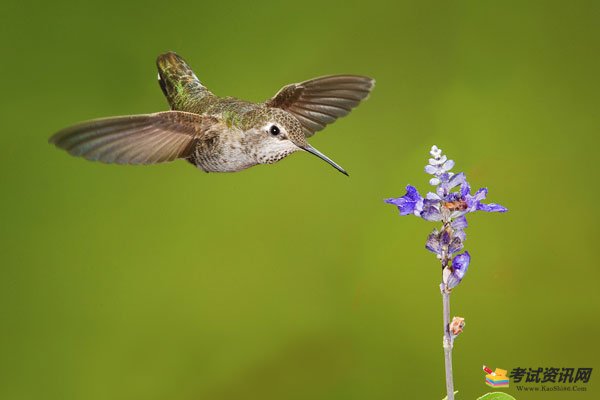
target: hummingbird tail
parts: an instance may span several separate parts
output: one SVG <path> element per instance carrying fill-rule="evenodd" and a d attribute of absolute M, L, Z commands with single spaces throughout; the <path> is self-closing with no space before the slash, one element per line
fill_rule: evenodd
<path fill-rule="evenodd" d="M 212 95 L 202 84 L 188 65 L 180 56 L 173 52 L 168 52 L 158 56 L 157 62 L 159 84 L 172 109 L 175 110 L 186 110 L 206 96 Z"/>

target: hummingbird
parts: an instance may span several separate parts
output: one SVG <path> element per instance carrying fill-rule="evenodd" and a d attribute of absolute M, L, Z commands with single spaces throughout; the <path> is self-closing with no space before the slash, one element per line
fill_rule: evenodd
<path fill-rule="evenodd" d="M 235 172 L 260 164 L 272 164 L 297 151 L 305 151 L 320 158 L 342 173 L 348 175 L 343 168 L 308 143 L 307 139 L 338 118 L 346 115 L 370 94 L 375 81 L 367 76 L 349 75 L 330 75 L 284 86 L 271 98 L 259 104 L 230 97 L 217 97 L 203 85 L 182 57 L 173 52 L 158 55 L 157 62 L 159 85 L 170 106 L 170 111 L 95 119 L 65 128 L 52 136 L 49 142 L 73 155 L 94 161 L 121 164 L 154 164 L 183 159 L 206 172 Z"/>

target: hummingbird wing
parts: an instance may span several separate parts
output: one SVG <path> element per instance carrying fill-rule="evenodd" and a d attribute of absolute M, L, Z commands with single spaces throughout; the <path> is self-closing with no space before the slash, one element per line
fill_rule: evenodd
<path fill-rule="evenodd" d="M 266 102 L 266 106 L 279 108 L 291 113 L 299 120 L 304 129 L 305 136 L 309 137 L 337 119 L 346 115 L 364 99 L 368 96 L 374 85 L 375 81 L 371 78 L 365 76 L 349 75 L 332 75 L 318 78 L 285 86 L 271 99 Z"/>
<path fill-rule="evenodd" d="M 79 156 L 89 160 L 121 164 L 151 164 L 172 161 L 178 158 L 185 158 L 191 155 L 198 139 L 205 131 L 218 122 L 215 118 L 179 111 L 168 111 L 151 114 L 135 115 L 98 119 L 85 122 L 63 129 L 51 137 L 49 142 L 75 156 Z"/>

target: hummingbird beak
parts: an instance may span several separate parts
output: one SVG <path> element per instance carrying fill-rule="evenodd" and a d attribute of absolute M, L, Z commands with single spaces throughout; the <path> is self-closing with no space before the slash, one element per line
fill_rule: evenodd
<path fill-rule="evenodd" d="M 337 170 L 347 176 L 349 176 L 347 172 L 340 166 L 332 160 L 311 146 L 307 143 L 299 147 L 308 152 L 318 157 L 326 162 L 332 166 Z"/>

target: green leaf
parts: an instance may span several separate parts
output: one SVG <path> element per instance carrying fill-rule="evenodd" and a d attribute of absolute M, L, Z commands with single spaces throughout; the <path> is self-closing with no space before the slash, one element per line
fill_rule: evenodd
<path fill-rule="evenodd" d="M 492 392 L 484 395 L 478 398 L 477 400 L 517 400 L 512 396 L 502 392 Z"/>
<path fill-rule="evenodd" d="M 448 398 L 448 396 L 447 396 L 442 399 L 443 400 L 447 400 Z M 459 392 L 457 391 L 455 391 L 454 394 L 455 395 Z"/>

